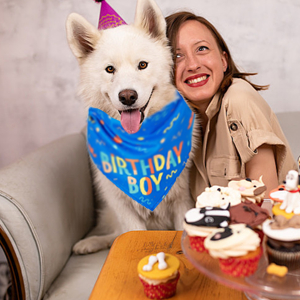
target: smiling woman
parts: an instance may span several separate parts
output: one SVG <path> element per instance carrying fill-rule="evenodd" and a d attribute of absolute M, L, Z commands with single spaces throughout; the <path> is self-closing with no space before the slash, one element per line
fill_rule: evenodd
<path fill-rule="evenodd" d="M 173 53 L 174 66 L 174 84 L 199 115 L 201 119 L 202 141 L 194 161 L 194 165 L 191 175 L 191 189 L 194 199 L 208 186 L 216 185 L 227 186 L 229 181 L 237 177 L 257 179 L 261 176 L 268 189 L 266 195 L 282 181 L 288 170 L 297 168 L 291 151 L 274 113 L 258 92 L 269 87 L 256 85 L 249 81 L 248 76 L 256 74 L 240 72 L 234 62 L 225 41 L 214 26 L 204 18 L 189 12 L 178 12 L 167 17 L 167 33 Z"/>
<path fill-rule="evenodd" d="M 203 106 L 207 107 L 211 99 L 218 90 L 224 77 L 224 73 L 227 68 L 227 56 L 225 51 L 220 51 L 216 41 L 206 26 L 195 20 L 189 20 L 182 24 L 179 29 L 176 41 L 176 66 L 175 79 L 177 87 L 183 94 L 199 108 Z M 202 36 L 199 36 L 199 32 L 201 32 Z M 201 72 L 199 67 L 201 63 Z"/>

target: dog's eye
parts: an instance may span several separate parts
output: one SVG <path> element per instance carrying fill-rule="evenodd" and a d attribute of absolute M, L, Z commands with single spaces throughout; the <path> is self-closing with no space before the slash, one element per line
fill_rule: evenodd
<path fill-rule="evenodd" d="M 139 70 L 146 69 L 148 65 L 148 63 L 144 61 L 140 61 L 142 62 L 139 62 L 138 68 Z"/>
<path fill-rule="evenodd" d="M 107 68 L 105 69 L 107 73 L 114 73 L 115 72 L 115 68 L 112 66 L 107 66 L 109 67 L 105 67 Z"/>

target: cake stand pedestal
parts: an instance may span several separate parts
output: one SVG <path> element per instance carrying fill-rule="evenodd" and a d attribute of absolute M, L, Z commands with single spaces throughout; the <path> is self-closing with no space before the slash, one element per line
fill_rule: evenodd
<path fill-rule="evenodd" d="M 212 279 L 222 284 L 229 286 L 229 287 L 243 291 L 249 300 L 296 300 L 300 300 L 300 270 L 289 272 L 283 277 L 267 274 L 266 270 L 268 263 L 267 257 L 265 251 L 260 260 L 257 270 L 253 275 L 246 277 L 234 277 L 223 273 L 219 267 L 218 260 L 213 258 L 207 253 L 200 253 L 190 248 L 189 238 L 184 230 L 181 242 L 183 252 L 189 261 L 201 272 Z"/>

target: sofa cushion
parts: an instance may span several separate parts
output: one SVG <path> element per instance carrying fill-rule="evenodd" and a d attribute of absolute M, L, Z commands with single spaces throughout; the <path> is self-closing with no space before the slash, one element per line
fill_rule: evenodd
<path fill-rule="evenodd" d="M 58 277 L 51 286 L 45 295 L 43 300 L 64 300 L 68 299 L 77 300 L 87 300 L 89 297 L 102 267 L 104 263 L 109 250 L 107 249 L 92 254 L 84 255 L 72 255 L 67 263 L 65 267 Z"/>

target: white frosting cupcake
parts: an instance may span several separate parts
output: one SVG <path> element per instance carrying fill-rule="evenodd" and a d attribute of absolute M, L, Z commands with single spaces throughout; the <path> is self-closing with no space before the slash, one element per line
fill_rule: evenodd
<path fill-rule="evenodd" d="M 236 225 L 231 225 L 225 228 L 218 229 L 213 232 L 205 239 L 204 244 L 205 248 L 208 250 L 210 255 L 215 258 L 221 258 L 226 259 L 230 257 L 237 257 L 245 255 L 251 251 L 256 250 L 260 245 L 260 239 L 257 233 L 255 233 L 252 229 L 248 227 L 244 224 L 234 224 Z"/>
<path fill-rule="evenodd" d="M 204 192 L 200 194 L 197 198 L 196 207 L 199 208 L 210 206 L 217 207 L 227 206 L 230 202 L 231 207 L 240 203 L 241 203 L 241 194 L 237 191 L 232 188 L 228 187 L 223 187 L 215 185 L 209 188 L 207 187 Z"/>
<path fill-rule="evenodd" d="M 266 252 L 268 257 L 269 263 L 274 263 L 278 265 L 282 265 L 287 267 L 289 271 L 293 270 L 300 269 L 300 216 L 295 214 L 292 218 L 288 219 L 281 215 L 274 216 L 274 220 L 266 220 L 263 224 L 262 229 L 266 236 Z"/>

